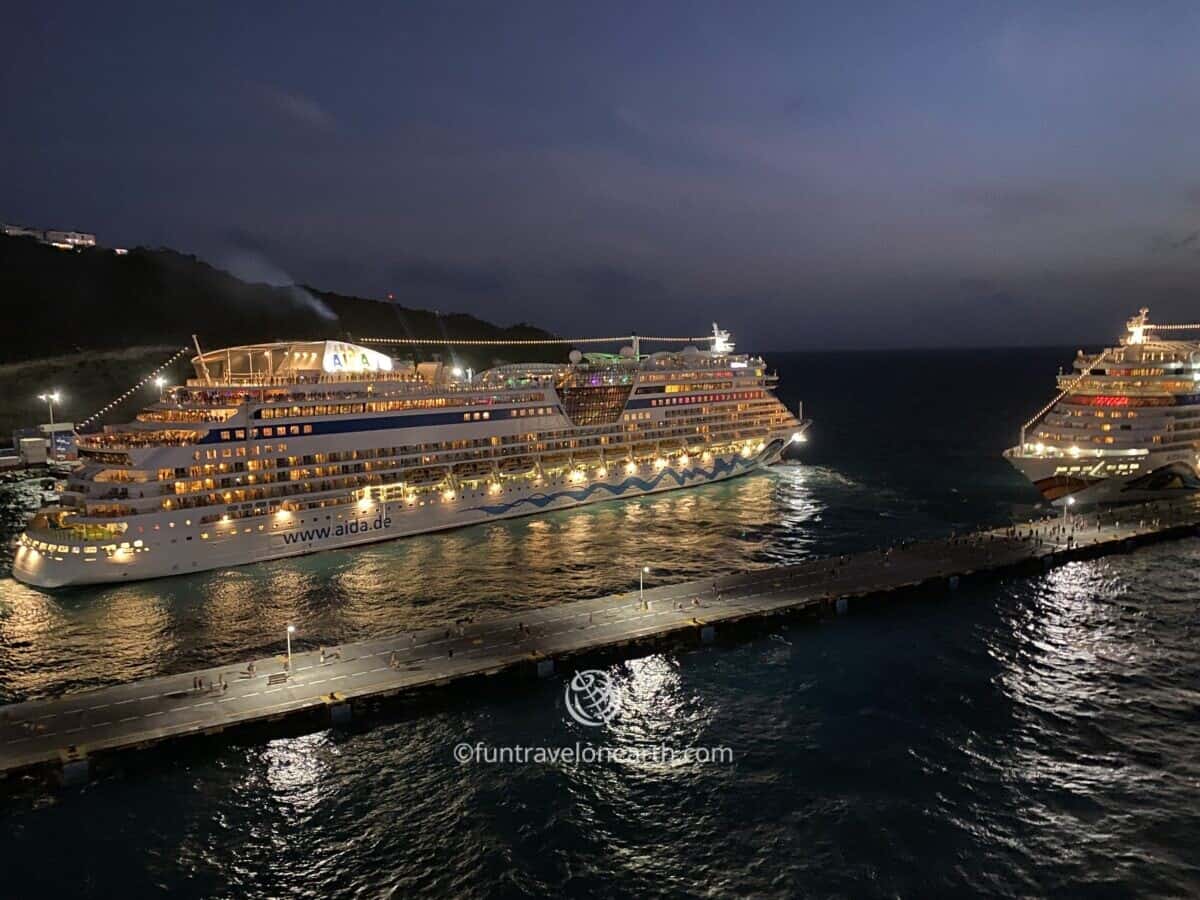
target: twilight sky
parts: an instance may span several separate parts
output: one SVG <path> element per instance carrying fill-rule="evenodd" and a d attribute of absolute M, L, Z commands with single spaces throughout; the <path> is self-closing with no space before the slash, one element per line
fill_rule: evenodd
<path fill-rule="evenodd" d="M 525 319 L 566 334 L 705 333 L 714 317 L 748 349 L 1092 343 L 1116 337 L 1125 318 L 1144 303 L 1160 321 L 1200 321 L 1200 8 L 1193 3 L 847 3 L 208 3 L 98 4 L 6 4 L 0 23 L 0 221 L 95 231 L 105 245 L 171 245 L 256 280 L 289 281 L 511 322 Z"/>

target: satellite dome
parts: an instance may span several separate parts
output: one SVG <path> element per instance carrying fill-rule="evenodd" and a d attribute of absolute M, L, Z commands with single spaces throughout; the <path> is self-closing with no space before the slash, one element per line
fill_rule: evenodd
<path fill-rule="evenodd" d="M 620 349 L 619 354 L 622 358 L 630 359 L 634 357 L 634 350 L 632 346 L 625 346 Z"/>
<path fill-rule="evenodd" d="M 577 349 L 570 350 L 569 357 L 568 357 L 571 364 L 577 365 L 581 362 L 583 357 L 581 352 Z"/>

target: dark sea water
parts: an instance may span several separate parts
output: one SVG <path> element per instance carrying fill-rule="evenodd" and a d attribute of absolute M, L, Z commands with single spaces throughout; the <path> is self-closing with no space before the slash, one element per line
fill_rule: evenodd
<path fill-rule="evenodd" d="M 820 623 L 787 625 L 735 644 L 634 659 L 607 667 L 624 691 L 622 714 L 605 730 L 585 729 L 566 716 L 561 679 L 449 692 L 430 704 L 389 713 L 364 727 L 299 736 L 241 735 L 154 753 L 85 787 L 55 790 L 18 782 L 0 796 L 0 896 L 141 897 L 675 896 L 1200 895 L 1200 541 L 1188 540 L 1061 568 L 1046 574 L 879 605 Z M 792 561 L 1028 515 L 1039 498 L 999 457 L 1025 418 L 1048 398 L 1055 372 L 1074 352 L 1050 350 L 768 355 L 782 376 L 781 396 L 816 420 L 800 462 L 707 488 L 187 578 L 46 595 L 0 579 L 0 696 L 7 702 L 281 650 L 285 623 L 294 622 L 303 645 L 333 644 L 496 609 L 518 609 L 631 588 L 643 564 L 657 583 Z M 460 766 L 452 754 L 457 743 L 566 747 L 578 741 L 601 747 L 728 747 L 732 763 L 638 761 Z M 30 485 L 1 495 L 3 526 L 12 533 L 37 492 Z"/>

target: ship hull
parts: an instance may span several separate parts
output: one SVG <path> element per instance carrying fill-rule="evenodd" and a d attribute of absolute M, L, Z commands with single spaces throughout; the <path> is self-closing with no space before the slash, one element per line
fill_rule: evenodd
<path fill-rule="evenodd" d="M 14 557 L 13 576 L 22 583 L 45 589 L 134 581 L 188 574 L 340 549 L 606 501 L 659 493 L 718 482 L 759 470 L 778 461 L 788 441 L 777 437 L 750 458 L 737 454 L 715 457 L 709 462 L 659 468 L 643 465 L 632 473 L 616 462 L 608 476 L 574 483 L 567 474 L 504 488 L 497 496 L 483 484 L 477 489 L 464 489 L 450 501 L 439 496 L 418 502 L 382 501 L 334 510 L 318 510 L 281 519 L 272 516 L 269 525 L 249 519 L 234 520 L 227 524 L 185 525 L 182 513 L 161 514 L 141 527 L 137 545 L 110 555 L 80 552 L 64 544 L 49 552 L 32 547 L 34 540 L 51 541 L 55 539 L 34 532 L 23 535 Z"/>
<path fill-rule="evenodd" d="M 1189 453 L 1152 454 L 1139 458 L 1138 467 L 1135 471 L 1109 473 L 1106 467 L 1097 464 L 1081 465 L 1072 458 L 1024 456 L 1018 455 L 1014 449 L 1005 452 L 1006 459 L 1039 490 L 1045 500 L 1058 507 L 1069 503 L 1080 507 L 1109 504 L 1142 502 L 1190 496 L 1200 490 L 1200 475 L 1195 456 Z"/>

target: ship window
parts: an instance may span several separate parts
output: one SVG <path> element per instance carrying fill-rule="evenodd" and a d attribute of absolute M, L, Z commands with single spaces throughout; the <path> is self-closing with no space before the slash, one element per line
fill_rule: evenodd
<path fill-rule="evenodd" d="M 307 424 L 303 426 L 303 433 L 308 434 L 312 434 L 312 425 Z"/>

